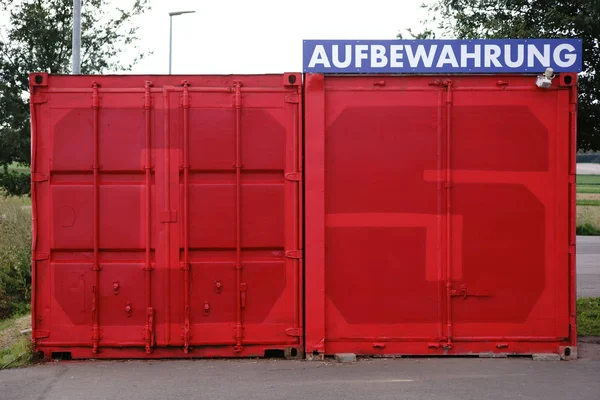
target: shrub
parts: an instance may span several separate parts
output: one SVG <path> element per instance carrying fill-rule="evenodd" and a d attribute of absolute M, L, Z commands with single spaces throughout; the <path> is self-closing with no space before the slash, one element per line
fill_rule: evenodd
<path fill-rule="evenodd" d="M 31 295 L 31 209 L 23 205 L 28 201 L 22 198 L 0 196 L 0 319 L 28 311 Z"/>
<path fill-rule="evenodd" d="M 14 196 L 18 196 L 29 195 L 30 191 L 30 182 L 31 178 L 29 173 L 25 173 L 14 171 L 3 169 L 5 170 L 0 170 L 0 188 L 2 188 L 10 195 Z"/>
<path fill-rule="evenodd" d="M 600 229 L 596 227 L 589 223 L 585 223 L 587 224 L 579 225 L 577 226 L 576 233 L 577 235 L 596 236 L 600 235 Z"/>

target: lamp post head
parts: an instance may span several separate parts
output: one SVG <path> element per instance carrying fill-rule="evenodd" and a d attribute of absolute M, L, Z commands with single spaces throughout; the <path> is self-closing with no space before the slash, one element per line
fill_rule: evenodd
<path fill-rule="evenodd" d="M 197 11 L 193 11 L 189 10 L 191 11 L 179 11 L 169 12 L 169 16 L 172 17 L 172 16 L 176 16 L 184 14 L 194 13 Z"/>

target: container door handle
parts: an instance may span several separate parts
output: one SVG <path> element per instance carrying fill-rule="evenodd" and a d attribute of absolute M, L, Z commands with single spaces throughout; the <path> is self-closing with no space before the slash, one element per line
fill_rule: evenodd
<path fill-rule="evenodd" d="M 246 306 L 246 295 L 247 285 L 246 283 L 242 283 L 240 284 L 241 294 L 240 292 L 241 300 L 241 308 L 245 308 Z"/>

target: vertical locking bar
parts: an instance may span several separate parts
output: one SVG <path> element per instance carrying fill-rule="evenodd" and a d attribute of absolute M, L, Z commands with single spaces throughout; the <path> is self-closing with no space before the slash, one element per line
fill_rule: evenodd
<path fill-rule="evenodd" d="M 144 164 L 145 177 L 146 236 L 145 263 L 146 311 L 147 310 L 144 339 L 146 343 L 145 348 L 146 353 L 151 353 L 154 342 L 153 317 L 153 310 L 151 300 L 151 274 L 152 270 L 151 249 L 151 150 L 151 111 L 152 101 L 150 89 L 153 84 L 149 81 L 145 81 L 144 103 L 145 117 L 145 166 Z"/>
<path fill-rule="evenodd" d="M 446 285 L 444 278 L 444 255 L 445 239 L 444 226 L 445 222 L 444 207 L 445 192 L 444 183 L 444 166 L 443 162 L 444 156 L 444 113 L 445 91 L 440 89 L 438 93 L 438 112 L 437 135 L 437 191 L 438 195 L 437 204 L 437 263 L 438 274 L 437 276 L 438 282 L 438 319 L 439 317 L 438 331 L 439 341 L 441 342 L 444 335 L 444 304 Z"/>
<path fill-rule="evenodd" d="M 301 221 L 302 205 L 302 187 L 303 183 L 302 176 L 302 157 L 301 134 L 302 98 L 302 86 L 298 84 L 297 89 L 298 102 L 293 112 L 293 166 L 294 170 L 298 175 L 298 181 L 294 185 L 294 199 L 293 203 L 297 205 L 294 209 L 295 216 L 294 221 L 294 228 L 292 234 L 292 238 L 294 245 L 294 249 L 301 251 L 302 247 L 301 239 L 302 235 L 301 229 L 302 225 Z M 302 294 L 300 289 L 302 284 L 302 264 L 303 260 L 301 256 L 299 259 L 293 260 L 295 281 L 294 290 L 294 298 L 296 302 L 294 309 L 295 310 L 294 319 L 294 327 L 299 328 L 302 332 L 302 316 L 301 312 L 302 298 Z M 296 339 L 300 342 L 300 336 Z"/>
<path fill-rule="evenodd" d="M 31 127 L 31 178 L 32 176 L 31 187 L 32 215 L 32 258 L 31 283 L 32 287 L 31 292 L 31 310 L 32 346 L 35 351 L 37 342 L 35 333 L 38 325 L 37 319 L 36 294 L 38 290 L 37 279 L 37 270 L 38 264 L 34 256 L 37 249 L 38 226 L 37 221 L 38 217 L 37 206 L 37 186 L 33 178 L 37 172 L 37 142 L 38 138 L 37 125 L 36 105 L 32 100 L 30 103 Z M 30 77 L 30 92 L 33 97 L 38 89 L 33 85 Z"/>
<path fill-rule="evenodd" d="M 184 299 L 185 303 L 183 336 L 184 334 L 184 353 L 188 353 L 189 349 L 190 331 L 190 274 L 189 251 L 189 158 L 189 110 L 190 106 L 189 89 L 189 84 L 187 80 L 182 81 L 183 89 L 182 101 L 183 111 L 183 198 L 183 259 L 184 281 Z"/>
<path fill-rule="evenodd" d="M 235 265 L 236 275 L 236 317 L 235 336 L 236 344 L 234 348 L 234 352 L 241 352 L 243 348 L 242 343 L 243 332 L 242 319 L 242 294 L 245 300 L 245 293 L 242 293 L 241 270 L 242 270 L 241 259 L 241 167 L 241 99 L 241 89 L 242 83 L 239 81 L 234 81 L 234 88 L 235 124 L 236 128 L 235 137 L 235 163 L 234 167 L 236 172 L 236 257 Z"/>
<path fill-rule="evenodd" d="M 93 231 L 93 273 L 94 275 L 92 317 L 93 322 L 92 331 L 92 350 L 93 354 L 97 354 L 99 350 L 100 332 L 99 307 L 99 273 L 100 269 L 99 260 L 99 171 L 100 167 L 99 162 L 99 110 L 100 106 L 99 95 L 99 86 L 97 82 L 92 82 L 93 133 Z"/>
<path fill-rule="evenodd" d="M 452 278 L 451 274 L 452 268 L 452 218 L 451 214 L 452 208 L 452 175 L 451 152 L 452 100 L 452 81 L 445 81 L 444 83 L 447 88 L 446 109 L 446 175 L 445 179 L 446 195 L 446 292 L 447 336 L 447 343 L 445 347 L 452 348 L 452 298 L 451 294 L 452 290 Z"/>
<path fill-rule="evenodd" d="M 304 286 L 305 297 L 304 302 L 305 309 L 311 311 L 306 313 L 304 325 L 305 349 L 307 360 L 322 360 L 326 349 L 325 332 L 326 313 L 325 256 L 325 243 L 326 221 L 325 196 L 326 192 L 325 183 L 325 141 L 326 136 L 325 107 L 325 79 L 323 74 L 305 74 L 305 108 L 304 106 L 306 159 L 305 168 L 305 193 L 306 209 L 311 211 L 305 215 L 305 245 L 306 261 L 304 267 L 304 280 L 311 283 Z"/>
<path fill-rule="evenodd" d="M 576 287 L 577 283 L 576 270 L 576 220 L 577 216 L 576 201 L 576 164 L 577 142 L 577 86 L 575 83 L 570 89 L 569 112 L 570 145 L 569 154 L 569 174 L 571 182 L 569 186 L 569 219 L 569 241 L 568 246 L 569 250 L 569 274 L 570 282 L 569 286 L 570 306 L 570 339 L 573 346 L 577 346 L 577 331 L 576 296 L 577 291 Z"/>
<path fill-rule="evenodd" d="M 171 133 L 170 128 L 170 91 L 163 87 L 162 91 L 163 99 L 163 136 L 164 172 L 162 173 L 164 189 L 163 197 L 165 210 L 170 210 L 170 173 L 172 169 L 170 164 L 171 160 L 170 153 L 170 137 Z M 171 338 L 171 331 L 170 327 L 171 321 L 171 252 L 171 227 L 167 226 L 164 230 L 164 260 L 163 258 L 166 279 L 164 279 L 165 301 L 164 306 L 166 323 L 164 323 L 164 330 L 165 344 L 170 346 Z"/>

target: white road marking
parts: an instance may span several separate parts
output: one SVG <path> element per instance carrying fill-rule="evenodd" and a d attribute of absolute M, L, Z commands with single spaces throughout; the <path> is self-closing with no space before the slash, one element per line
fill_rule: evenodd
<path fill-rule="evenodd" d="M 414 380 L 412 379 L 374 379 L 370 380 L 338 380 L 322 381 L 319 383 L 401 383 L 414 382 Z"/>

